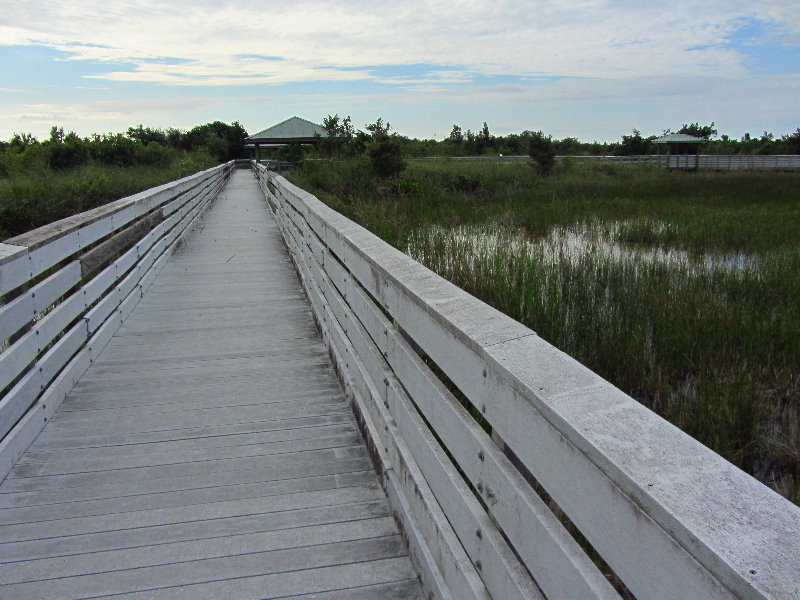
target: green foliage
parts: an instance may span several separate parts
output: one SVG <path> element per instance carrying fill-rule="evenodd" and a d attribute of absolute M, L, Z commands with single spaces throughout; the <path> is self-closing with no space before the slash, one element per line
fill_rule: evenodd
<path fill-rule="evenodd" d="M 454 124 L 451 132 L 448 138 L 449 141 L 454 144 L 462 144 L 464 140 L 464 137 L 462 132 L 461 127 L 456 124 Z"/>
<path fill-rule="evenodd" d="M 344 149 L 347 149 L 346 154 L 351 155 L 353 151 L 359 149 L 351 144 L 355 134 L 355 130 L 352 124 L 350 115 L 341 120 L 337 113 L 334 116 L 328 115 L 323 119 L 323 126 L 327 135 L 321 141 L 320 146 L 320 150 L 323 155 L 329 158 L 341 158 Z"/>
<path fill-rule="evenodd" d="M 631 156 L 651 154 L 654 153 L 654 146 L 652 142 L 657 136 L 651 136 L 643 139 L 640 131 L 634 128 L 631 135 L 623 135 L 621 144 L 617 153 L 622 156 Z"/>
<path fill-rule="evenodd" d="M 528 138 L 528 154 L 535 162 L 543 176 L 547 176 L 554 166 L 556 153 L 554 144 L 550 136 L 546 136 L 541 130 L 530 134 Z"/>
<path fill-rule="evenodd" d="M 373 136 L 366 146 L 366 151 L 371 163 L 373 172 L 383 180 L 397 175 L 405 169 L 405 163 L 403 162 L 401 145 L 396 136 L 389 134 L 390 128 L 390 123 L 383 124 L 382 118 L 378 118 L 376 122 L 366 126 Z"/>
<path fill-rule="evenodd" d="M 236 121 L 230 125 L 218 121 L 194 127 L 180 138 L 184 149 L 206 148 L 211 155 L 221 162 L 239 158 L 246 158 L 247 154 L 244 147 L 248 132 Z"/>
<path fill-rule="evenodd" d="M 697 123 L 684 124 L 677 133 L 690 135 L 707 140 L 717 135 L 718 131 L 714 127 L 715 123 L 713 122 L 709 125 L 702 126 Z"/>
<path fill-rule="evenodd" d="M 296 166 L 302 162 L 305 152 L 305 147 L 299 143 L 291 143 L 289 144 L 285 144 L 276 149 L 274 153 L 275 158 L 287 161 Z"/>
<path fill-rule="evenodd" d="M 82 139 L 73 132 L 65 133 L 62 127 L 53 126 L 48 140 L 40 142 L 30 134 L 17 134 L 3 146 L 0 155 L 0 240 L 147 188 L 188 175 L 213 165 L 215 160 L 204 146 L 188 151 L 170 141 L 186 141 L 178 130 L 170 130 L 169 135 L 143 127 L 130 128 L 127 134 L 104 134 Z M 206 143 L 215 141 L 217 158 L 227 152 L 226 141 L 205 136 Z"/>

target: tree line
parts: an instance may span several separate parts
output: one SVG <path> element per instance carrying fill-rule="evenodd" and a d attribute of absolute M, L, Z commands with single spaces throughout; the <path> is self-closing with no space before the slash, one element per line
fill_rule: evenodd
<path fill-rule="evenodd" d="M 530 131 L 502 136 L 492 135 L 485 121 L 482 128 L 474 132 L 468 129 L 464 131 L 458 124 L 454 124 L 449 136 L 442 140 L 423 140 L 400 137 L 400 142 L 405 156 L 413 157 L 426 156 L 528 155 L 529 140 L 536 132 Z M 676 132 L 695 136 L 704 139 L 698 150 L 703 154 L 800 154 L 800 127 L 794 132 L 779 137 L 766 131 L 758 137 L 746 132 L 739 140 L 724 134 L 717 137 L 718 132 L 713 121 L 709 126 L 696 123 L 683 124 Z M 583 142 L 574 137 L 566 137 L 562 139 L 551 139 L 556 155 L 626 156 L 657 154 L 659 149 L 654 142 L 659 136 L 653 135 L 644 137 L 638 129 L 633 129 L 631 134 L 622 135 L 619 142 Z M 671 129 L 665 129 L 661 135 L 673 133 Z"/>
<path fill-rule="evenodd" d="M 658 145 L 654 143 L 659 135 L 643 136 L 637 128 L 622 136 L 619 142 L 583 142 L 573 137 L 554 139 L 541 131 L 524 131 L 503 136 L 492 134 L 487 123 L 474 132 L 455 123 L 450 133 L 444 140 L 412 138 L 395 133 L 389 133 L 389 124 L 380 119 L 365 126 L 366 131 L 354 128 L 350 116 L 341 118 L 337 114 L 326 116 L 322 121 L 326 133 L 316 146 L 288 145 L 278 149 L 274 157 L 297 162 L 304 157 L 345 158 L 367 155 L 371 160 L 385 163 L 374 167 L 375 172 L 390 176 L 402 170 L 402 158 L 464 156 L 531 156 L 545 174 L 552 166 L 555 156 L 633 156 L 659 153 Z M 687 134 L 703 139 L 698 151 L 703 154 L 800 154 L 800 130 L 778 137 L 766 131 L 758 137 L 746 133 L 738 140 L 725 135 L 719 136 L 714 122 L 705 126 L 696 122 L 682 125 L 675 133 Z M 662 135 L 672 133 L 672 129 L 664 129 Z"/>
<path fill-rule="evenodd" d="M 81 137 L 71 131 L 66 134 L 63 127 L 52 126 L 49 139 L 40 141 L 31 134 L 15 134 L 6 142 L 0 141 L 0 177 L 45 167 L 56 170 L 64 170 L 92 163 L 116 166 L 145 166 L 164 167 L 184 153 L 206 153 L 218 163 L 247 156 L 244 146 L 247 132 L 237 121 L 229 125 L 219 121 L 215 121 L 184 131 L 175 128 L 157 129 L 141 126 L 131 127 L 124 133 L 95 134 L 87 137 Z"/>

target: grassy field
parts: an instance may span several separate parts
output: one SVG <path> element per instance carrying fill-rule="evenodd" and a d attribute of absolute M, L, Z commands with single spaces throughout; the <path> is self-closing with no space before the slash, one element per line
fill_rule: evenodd
<path fill-rule="evenodd" d="M 98 164 L 91 164 L 66 170 L 54 170 L 38 165 L 34 168 L 0 172 L 0 241 L 49 223 L 135 193 L 194 173 L 217 164 L 205 151 L 187 154 L 165 166 L 134 166 L 120 167 Z"/>
<path fill-rule="evenodd" d="M 365 162 L 309 163 L 290 175 L 295 182 L 464 289 L 515 318 L 699 440 L 800 505 L 800 173 L 671 173 L 649 165 L 562 163 L 544 180 L 525 163 L 496 161 L 464 162 L 442 160 L 410 163 L 401 177 L 385 183 L 374 180 Z"/>

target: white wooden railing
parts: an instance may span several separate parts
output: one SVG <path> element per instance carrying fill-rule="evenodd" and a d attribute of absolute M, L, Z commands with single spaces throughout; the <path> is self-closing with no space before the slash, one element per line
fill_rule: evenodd
<path fill-rule="evenodd" d="M 662 166 L 671 169 L 733 170 L 782 171 L 800 170 L 800 155 L 691 155 L 670 155 L 661 157 Z"/>
<path fill-rule="evenodd" d="M 216 195 L 231 173 L 234 163 L 228 163 L 56 222 L 0 243 L 0 318 L 0 481 L 4 478 L 134 307 L 181 239 L 181 235 Z"/>
<path fill-rule="evenodd" d="M 633 597 L 639 599 L 800 598 L 800 509 L 709 450 L 519 324 L 441 278 L 279 176 L 254 163 L 253 168 L 281 230 L 346 393 L 349 398 L 427 591 L 435 598 L 526 598 L 577 599 Z M 588 544 L 606 561 L 601 571 L 585 551 Z M 564 524 L 564 515 L 585 540 L 579 544 Z M 446 380 L 463 394 L 471 412 L 450 392 Z M 485 419 L 486 428 L 471 415 Z"/>

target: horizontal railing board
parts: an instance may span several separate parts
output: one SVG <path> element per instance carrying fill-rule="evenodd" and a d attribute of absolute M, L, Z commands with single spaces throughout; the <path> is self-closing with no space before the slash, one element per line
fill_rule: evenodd
<path fill-rule="evenodd" d="M 7 351 L 0 354 L 0 366 L 3 374 L 0 380 L 0 387 L 4 387 L 20 374 L 39 352 L 64 330 L 65 326 L 80 316 L 88 305 L 92 303 L 107 289 L 90 282 L 80 293 L 76 293 L 59 305 Z M 144 257 L 136 268 L 117 284 L 115 291 L 85 316 L 87 321 L 80 326 L 88 334 L 97 327 L 96 322 L 101 322 L 126 299 L 137 286 L 145 273 L 167 245 L 163 238 Z M 2 406 L 9 410 L 0 412 L 0 437 L 6 434 L 21 416 L 21 412 L 17 413 L 11 408 L 24 411 L 31 400 L 24 399 L 30 390 L 26 387 L 11 391 L 9 401 Z M 79 261 L 75 261 L 40 284 L 34 290 L 46 284 L 64 272 L 74 275 L 75 265 L 80 272 Z M 42 383 L 47 383 L 71 356 L 71 354 L 54 367 L 55 371 Z M 126 315 L 135 305 L 134 301 L 128 300 L 121 315 Z M 53 365 L 52 359 L 43 360 L 36 364 L 41 372 L 43 365 Z M 102 281 L 109 281 L 111 277 L 103 277 Z M 192 206 L 199 204 L 200 200 Z"/>
<path fill-rule="evenodd" d="M 20 330 L 67 292 L 80 282 L 81 276 L 80 265 L 78 261 L 73 261 L 0 308 L 0 341 L 7 338 Z"/>
<path fill-rule="evenodd" d="M 787 582 L 799 579 L 797 562 L 799 531 L 798 509 L 608 384 L 597 384 L 598 377 L 527 330 L 437 278 L 285 181 L 275 178 L 273 186 L 292 204 L 358 280 L 465 392 L 479 409 L 486 405 L 487 417 L 508 445 L 583 530 L 595 528 L 591 538 L 625 581 L 642 598 L 681 593 L 747 597 L 783 597 L 795 591 Z M 593 482 L 576 490 L 563 463 L 540 468 L 541 456 L 562 454 Z M 573 495 L 604 487 L 606 498 L 580 503 Z M 619 514 L 597 516 L 590 514 L 608 502 Z M 522 425 L 529 417 L 543 437 L 539 439 Z M 640 428 L 646 429 L 648 452 L 641 454 Z M 680 465 L 671 464 L 675 444 Z M 707 568 L 722 585 L 702 574 Z M 739 503 L 738 492 L 743 491 L 748 502 Z M 713 474 L 723 474 L 727 481 L 714 480 Z M 521 358 L 542 355 L 544 361 Z M 747 523 L 755 513 L 757 526 Z"/>
<path fill-rule="evenodd" d="M 440 508 L 424 477 L 414 462 L 408 459 L 410 452 L 405 444 L 393 432 L 395 427 L 387 410 L 379 401 L 379 394 L 364 373 L 364 368 L 319 290 L 311 291 L 310 297 L 314 297 L 319 310 L 326 311 L 332 349 L 350 377 L 349 391 L 359 408 L 360 419 L 375 423 L 369 437 L 378 444 L 377 453 L 380 457 L 386 456 L 381 472 L 397 472 L 405 482 L 404 489 L 412 488 L 415 493 L 404 495 L 410 500 L 411 514 L 414 523 L 418 524 L 426 547 L 436 549 L 437 565 L 443 575 L 453 598 L 489 598 L 487 592 L 470 559 L 463 550 L 446 516 Z M 308 289 L 313 290 L 314 283 L 310 280 Z"/>

